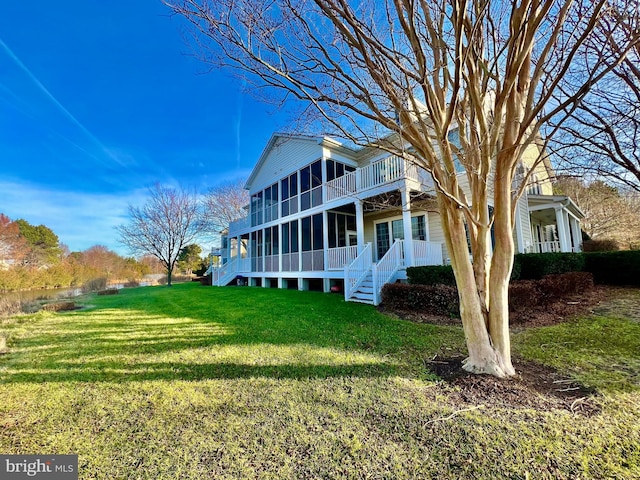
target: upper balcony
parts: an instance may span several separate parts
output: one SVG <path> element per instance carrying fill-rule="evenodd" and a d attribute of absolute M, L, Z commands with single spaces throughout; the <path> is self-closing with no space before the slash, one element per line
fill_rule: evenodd
<path fill-rule="evenodd" d="M 372 190 L 402 180 L 411 180 L 420 184 L 428 182 L 428 174 L 421 168 L 403 158 L 396 156 L 389 156 L 337 178 L 324 184 L 325 196 L 325 203 L 347 197 L 363 197 Z"/>
<path fill-rule="evenodd" d="M 322 184 L 323 198 L 324 204 L 351 197 L 361 199 L 380 193 L 387 187 L 392 187 L 394 183 L 406 180 L 412 182 L 417 189 L 421 185 L 431 184 L 430 177 L 425 170 L 401 157 L 395 156 L 389 156 L 348 173 L 342 176 Z M 245 232 L 250 226 L 250 217 L 248 216 L 230 223 L 229 228 L 230 235 Z"/>

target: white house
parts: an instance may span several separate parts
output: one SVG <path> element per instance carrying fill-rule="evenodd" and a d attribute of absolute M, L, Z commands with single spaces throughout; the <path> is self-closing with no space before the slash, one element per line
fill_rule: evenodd
<path fill-rule="evenodd" d="M 427 172 L 403 159 L 375 149 L 350 149 L 330 138 L 274 134 L 265 148 L 246 184 L 251 200 L 247 217 L 231 223 L 222 245 L 223 266 L 215 271 L 213 285 L 225 285 L 239 280 L 253 286 L 344 291 L 345 299 L 379 304 L 382 285 L 406 277 L 406 266 L 438 265 L 447 263 L 448 258 L 439 216 L 435 207 L 433 181 Z M 537 170 L 527 191 L 519 201 L 514 236 L 518 252 L 578 251 L 581 243 L 580 221 L 582 213 L 569 197 L 552 195 L 549 166 L 545 164 Z"/>

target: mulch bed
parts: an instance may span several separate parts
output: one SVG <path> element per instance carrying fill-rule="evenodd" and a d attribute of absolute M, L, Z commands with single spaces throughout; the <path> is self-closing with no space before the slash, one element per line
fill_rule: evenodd
<path fill-rule="evenodd" d="M 539 411 L 565 410 L 577 415 L 591 416 L 597 414 L 600 410 L 596 392 L 561 374 L 551 367 L 519 359 L 512 360 L 517 376 L 507 379 L 499 379 L 489 375 L 470 374 L 462 369 L 463 354 L 453 353 L 444 356 L 437 356 L 425 362 L 426 368 L 443 380 L 438 387 L 446 392 L 450 402 L 458 408 L 479 408 L 484 405 L 497 406 L 512 409 L 531 409 Z M 637 289 L 632 290 L 614 287 L 596 286 L 592 290 L 574 298 L 566 298 L 551 305 L 511 315 L 513 331 L 536 327 L 548 326 L 564 322 L 577 315 L 610 312 L 609 306 L 621 304 L 640 317 L 640 305 L 637 299 Z M 380 308 L 384 313 L 419 323 L 430 323 L 440 325 L 462 325 L 458 318 L 441 317 L 413 311 L 390 311 Z"/>
<path fill-rule="evenodd" d="M 426 363 L 428 369 L 442 379 L 440 389 L 445 391 L 451 404 L 459 408 L 483 405 L 513 409 L 530 409 L 538 411 L 565 410 L 577 415 L 591 416 L 600 412 L 599 404 L 596 400 L 596 391 L 560 374 L 552 368 L 537 363 L 514 359 L 513 363 L 516 370 L 516 376 L 506 379 L 501 379 L 488 375 L 470 374 L 462 369 L 463 356 L 436 357 Z"/>

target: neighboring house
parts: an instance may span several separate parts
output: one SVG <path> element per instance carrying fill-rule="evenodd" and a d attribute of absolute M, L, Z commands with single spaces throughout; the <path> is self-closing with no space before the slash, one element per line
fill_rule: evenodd
<path fill-rule="evenodd" d="M 448 255 L 436 205 L 432 178 L 426 171 L 403 159 L 375 149 L 350 149 L 329 138 L 274 134 L 268 143 L 246 184 L 251 200 L 247 217 L 231 223 L 227 234 L 223 239 L 223 266 L 215 272 L 214 284 L 225 285 L 243 276 L 243 281 L 253 286 L 321 290 L 344 290 L 345 299 L 379 304 L 382 284 L 406 278 L 406 266 L 438 265 L 448 263 Z M 552 195 L 550 165 L 546 162 L 537 169 L 527 190 L 518 203 L 514 238 L 518 252 L 579 251 L 581 242 L 580 218 L 584 215 L 568 197 Z M 537 154 L 537 147 L 532 146 L 531 155 Z"/>

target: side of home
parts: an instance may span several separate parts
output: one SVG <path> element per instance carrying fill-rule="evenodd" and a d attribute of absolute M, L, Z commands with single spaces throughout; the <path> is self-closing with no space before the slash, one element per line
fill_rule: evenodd
<path fill-rule="evenodd" d="M 350 149 L 329 138 L 274 134 L 265 148 L 246 184 L 251 199 L 247 216 L 231 224 L 222 244 L 223 266 L 215 271 L 214 285 L 225 285 L 242 276 L 242 281 L 254 286 L 344 291 L 346 299 L 378 304 L 382 284 L 406 277 L 406 266 L 447 264 L 448 256 L 434 195 L 433 181 L 427 172 L 406 160 L 375 149 Z M 582 214 L 569 198 L 551 195 L 551 175 L 546 162 L 535 172 L 527 192 L 519 199 L 514 237 L 519 252 L 577 251 L 581 242 L 579 222 Z"/>

